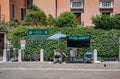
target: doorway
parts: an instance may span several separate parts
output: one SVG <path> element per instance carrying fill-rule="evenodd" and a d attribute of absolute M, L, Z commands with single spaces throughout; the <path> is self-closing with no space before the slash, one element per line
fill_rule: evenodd
<path fill-rule="evenodd" d="M 81 25 L 81 13 L 75 13 L 75 14 L 77 18 L 78 24 Z"/>
<path fill-rule="evenodd" d="M 2 34 L 0 34 L 0 57 L 3 56 L 4 44 L 4 33 Z"/>

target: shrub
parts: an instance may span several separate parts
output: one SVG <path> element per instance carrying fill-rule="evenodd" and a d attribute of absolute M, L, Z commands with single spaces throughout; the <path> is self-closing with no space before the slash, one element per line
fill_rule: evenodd
<path fill-rule="evenodd" d="M 114 19 L 113 25 L 115 29 L 120 29 L 120 15 L 114 15 L 113 21 Z"/>
<path fill-rule="evenodd" d="M 0 30 L 4 30 L 5 27 L 5 25 L 6 27 L 5 22 L 0 20 Z"/>
<path fill-rule="evenodd" d="M 118 15 L 111 15 L 113 16 L 105 15 L 100 15 L 102 16 L 97 16 L 92 18 L 92 22 L 95 26 L 95 28 L 106 29 L 106 30 L 113 29 L 120 29 L 120 16 Z"/>
<path fill-rule="evenodd" d="M 39 26 L 46 25 L 46 17 L 45 13 L 41 10 L 39 11 L 32 11 L 28 12 L 24 19 L 22 23 L 23 26 L 31 26 L 29 25 L 33 26 L 31 25 Z"/>
<path fill-rule="evenodd" d="M 50 27 L 48 28 L 50 31 L 50 35 L 52 35 L 56 33 L 56 32 L 60 32 L 67 35 L 91 35 L 92 39 L 91 37 L 91 44 L 90 48 L 79 48 L 77 54 L 78 52 L 78 56 L 81 56 L 85 53 L 83 52 L 90 51 L 94 51 L 92 50 L 97 49 L 98 51 L 98 56 L 105 57 L 118 57 L 119 46 L 117 42 L 119 38 L 120 34 L 120 31 L 118 30 L 105 30 L 99 29 L 87 28 L 71 27 L 62 27 L 64 28 L 58 27 Z M 25 59 L 29 59 L 30 53 L 29 54 L 30 48 L 30 44 L 29 39 L 27 35 L 27 30 L 31 28 L 37 29 L 41 29 L 46 28 L 48 27 L 28 27 L 30 28 L 26 27 L 18 27 L 14 30 L 13 35 L 13 46 L 18 49 L 20 49 L 20 40 L 22 39 L 26 40 Z M 47 55 L 48 55 L 48 59 L 54 58 L 53 57 L 53 50 L 57 48 L 58 44 L 58 41 L 54 40 L 55 41 L 48 41 L 48 52 L 46 56 L 46 51 L 45 54 L 45 59 Z M 32 44 L 32 49 L 33 51 L 32 52 L 34 56 L 34 51 L 38 51 L 37 53 L 39 54 L 39 50 L 42 48 L 44 49 L 46 48 L 45 43 L 45 41 L 33 41 Z M 66 50 L 67 43 L 66 40 L 59 40 L 59 43 L 62 48 L 69 57 L 69 52 L 70 48 L 68 46 Z"/>
<path fill-rule="evenodd" d="M 16 20 L 12 20 L 8 22 L 0 21 L 0 30 L 3 30 L 10 31 L 11 26 L 12 27 L 15 27 L 19 25 L 18 21 Z"/>
<path fill-rule="evenodd" d="M 47 25 L 51 26 L 55 26 L 56 22 L 56 20 L 53 16 L 49 14 L 47 18 Z"/>
<path fill-rule="evenodd" d="M 33 5 L 29 6 L 28 7 L 28 11 L 39 11 L 40 10 L 37 6 Z"/>
<path fill-rule="evenodd" d="M 56 26 L 61 27 L 76 27 L 78 23 L 77 20 L 76 16 L 71 12 L 66 12 L 62 13 L 58 18 L 57 21 Z"/>
<path fill-rule="evenodd" d="M 9 27 L 16 27 L 20 24 L 19 23 L 17 19 L 12 19 L 11 21 L 7 22 L 6 21 L 6 26 Z"/>

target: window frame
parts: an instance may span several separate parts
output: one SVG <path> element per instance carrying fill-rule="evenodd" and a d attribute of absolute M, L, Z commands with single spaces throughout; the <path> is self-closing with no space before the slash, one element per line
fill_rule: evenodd
<path fill-rule="evenodd" d="M 83 0 L 78 1 L 72 0 L 71 1 L 71 8 L 75 9 L 74 8 L 76 9 L 81 8 L 83 8 Z M 80 6 L 76 6 L 75 4 L 79 5 L 78 4 L 79 2 Z"/>

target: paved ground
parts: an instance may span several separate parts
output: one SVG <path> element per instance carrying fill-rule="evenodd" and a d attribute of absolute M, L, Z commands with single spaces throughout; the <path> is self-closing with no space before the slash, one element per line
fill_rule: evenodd
<path fill-rule="evenodd" d="M 16 62 L 12 63 L 14 62 L 2 63 L 1 61 L 0 66 L 0 79 L 120 79 L 120 63 L 118 62 L 106 62 L 98 64 L 86 64 L 82 63 L 74 64 L 68 64 L 64 63 L 60 64 L 56 63 L 58 64 L 53 64 L 49 62 L 44 63 L 36 62 L 26 62 L 18 63 Z M 106 64 L 106 67 L 103 65 Z"/>
<path fill-rule="evenodd" d="M 2 59 L 4 58 L 0 56 L 0 61 L 4 60 Z"/>

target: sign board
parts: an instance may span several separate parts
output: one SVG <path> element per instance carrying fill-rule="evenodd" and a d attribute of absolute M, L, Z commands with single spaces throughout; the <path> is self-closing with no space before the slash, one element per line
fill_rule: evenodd
<path fill-rule="evenodd" d="M 37 40 L 47 40 L 48 36 L 32 36 L 31 35 L 30 40 L 34 41 Z"/>
<path fill-rule="evenodd" d="M 83 48 L 90 47 L 90 38 L 92 37 L 88 36 L 68 36 L 67 39 L 67 46 L 70 47 L 76 47 Z"/>
<path fill-rule="evenodd" d="M 26 40 L 20 40 L 20 44 L 26 44 Z"/>
<path fill-rule="evenodd" d="M 30 36 L 48 36 L 49 34 L 49 30 L 47 29 L 28 29 L 27 35 Z"/>
<path fill-rule="evenodd" d="M 75 40 L 79 41 L 84 40 L 90 40 L 90 36 L 68 36 L 67 39 L 70 40 Z"/>
<path fill-rule="evenodd" d="M 20 40 L 21 48 L 21 49 L 25 49 L 26 40 Z"/>
<path fill-rule="evenodd" d="M 25 44 L 21 44 L 21 49 L 25 49 Z"/>

